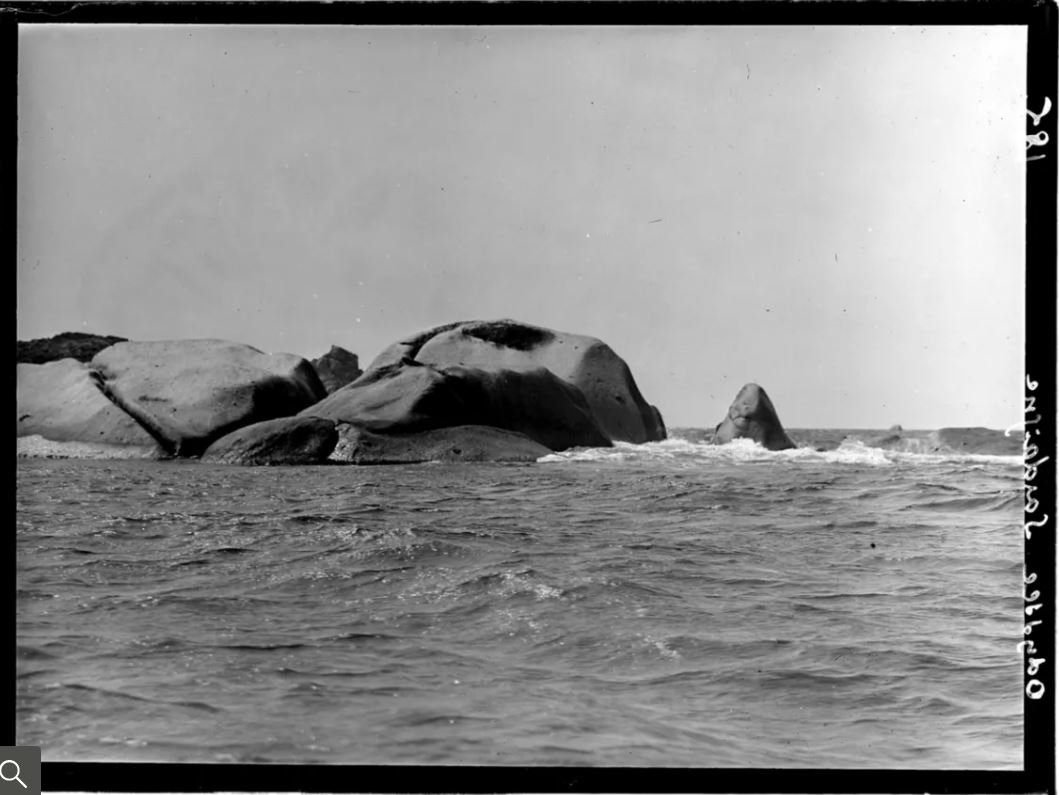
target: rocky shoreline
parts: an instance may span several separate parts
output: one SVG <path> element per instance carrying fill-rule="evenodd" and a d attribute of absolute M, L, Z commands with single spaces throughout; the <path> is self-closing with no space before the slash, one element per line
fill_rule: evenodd
<path fill-rule="evenodd" d="M 247 345 L 223 340 L 130 341 L 122 338 L 61 335 L 19 344 L 19 352 L 35 351 L 34 361 L 19 361 L 17 376 L 18 436 L 55 442 L 115 446 L 170 457 L 239 464 L 378 463 L 447 460 L 527 461 L 575 446 L 609 446 L 618 441 L 642 443 L 666 438 L 661 412 L 644 400 L 626 363 L 601 340 L 507 320 L 452 323 L 421 332 L 391 344 L 362 372 L 356 355 L 337 347 L 313 361 L 291 354 L 269 354 Z M 39 351 L 50 351 L 54 359 L 42 362 Z"/>
<path fill-rule="evenodd" d="M 643 398 L 627 364 L 600 339 L 507 320 L 452 322 L 393 342 L 362 371 L 357 355 L 336 346 L 314 361 L 292 354 L 269 354 L 245 344 L 221 340 L 132 341 L 119 337 L 72 333 L 18 343 L 17 398 L 19 456 L 184 458 L 243 465 L 416 463 L 430 461 L 529 461 L 573 447 L 611 447 L 615 442 L 646 443 L 668 438 L 661 412 Z M 905 433 L 898 426 L 885 433 L 855 436 L 866 445 L 909 452 L 1021 455 L 1021 439 L 983 428 L 945 428 L 930 432 Z M 802 446 L 785 431 L 770 398 L 759 385 L 749 383 L 740 390 L 723 420 L 700 440 L 719 444 L 746 437 L 773 451 Z"/>

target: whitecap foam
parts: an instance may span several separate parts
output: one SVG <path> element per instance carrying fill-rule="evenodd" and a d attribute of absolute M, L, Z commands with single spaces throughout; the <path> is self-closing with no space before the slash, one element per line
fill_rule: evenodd
<path fill-rule="evenodd" d="M 676 438 L 640 444 L 617 442 L 610 448 L 577 448 L 549 454 L 536 460 L 541 463 L 585 462 L 616 463 L 620 462 L 647 463 L 658 461 L 674 462 L 697 466 L 714 462 L 747 463 L 775 461 L 788 461 L 794 463 L 829 463 L 845 465 L 890 466 L 898 462 L 907 464 L 946 463 L 1019 464 L 1022 459 L 1018 456 L 916 452 L 904 450 L 891 450 L 870 446 L 855 437 L 846 439 L 836 448 L 831 450 L 820 450 L 808 445 L 780 451 L 771 451 L 752 440 L 744 438 L 736 439 L 722 445 Z"/>
<path fill-rule="evenodd" d="M 506 596 L 525 593 L 531 593 L 537 600 L 558 599 L 562 597 L 564 593 L 562 589 L 545 583 L 535 581 L 533 574 L 525 570 L 506 571 L 501 574 L 500 593 Z"/>
<path fill-rule="evenodd" d="M 678 660 L 682 659 L 681 654 L 676 650 L 670 647 L 665 639 L 659 638 L 651 634 L 639 634 L 638 637 L 647 645 L 658 651 L 662 657 L 672 660 Z"/>
<path fill-rule="evenodd" d="M 821 452 L 807 446 L 779 451 L 770 451 L 751 439 L 739 438 L 722 445 L 678 439 L 669 439 L 641 444 L 618 442 L 612 448 L 577 448 L 544 456 L 537 461 L 542 463 L 575 462 L 673 461 L 694 464 L 717 462 L 748 463 L 770 461 L 805 461 L 886 465 L 892 463 L 881 449 L 868 447 L 859 442 L 846 442 L 837 450 Z"/>
<path fill-rule="evenodd" d="M 609 462 L 667 460 L 700 456 L 709 456 L 710 451 L 717 451 L 719 447 L 708 443 L 694 442 L 678 438 L 670 438 L 664 440 L 639 444 L 617 441 L 613 447 L 585 448 L 576 448 L 549 454 L 537 459 L 538 462 L 549 463 L 572 461 L 583 462 L 593 462 L 600 461 Z"/>
<path fill-rule="evenodd" d="M 844 440 L 835 450 L 825 451 L 817 451 L 812 448 L 798 448 L 794 451 L 784 451 L 788 452 L 804 452 L 818 460 L 844 464 L 860 464 L 874 466 L 887 466 L 893 463 L 892 457 L 883 449 L 869 446 L 858 440 Z"/>
<path fill-rule="evenodd" d="M 157 448 L 131 445 L 116 445 L 70 441 L 55 441 L 39 435 L 31 435 L 17 438 L 17 458 L 104 459 L 156 459 L 161 457 Z"/>
<path fill-rule="evenodd" d="M 634 445 L 626 441 L 615 441 L 613 447 L 575 448 L 545 455 L 537 459 L 540 464 L 578 463 L 634 463 L 669 462 L 694 466 L 725 462 L 739 464 L 767 462 L 815 463 L 885 467 L 899 464 L 984 464 L 1021 465 L 1023 457 L 1016 455 L 990 455 L 971 453 L 947 453 L 912 450 L 892 450 L 866 445 L 858 437 L 848 437 L 834 450 L 819 450 L 807 445 L 786 450 L 768 450 L 751 439 L 734 439 L 723 445 L 714 445 L 707 441 L 692 441 L 682 438 L 671 438 Z"/>

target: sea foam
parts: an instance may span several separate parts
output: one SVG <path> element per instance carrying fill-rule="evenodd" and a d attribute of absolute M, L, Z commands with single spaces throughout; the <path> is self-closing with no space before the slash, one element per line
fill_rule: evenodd
<path fill-rule="evenodd" d="M 542 463 L 575 462 L 642 462 L 663 461 L 704 465 L 712 462 L 749 463 L 759 462 L 828 463 L 848 465 L 890 466 L 896 463 L 928 463 L 947 462 L 1017 464 L 1021 462 L 1020 456 L 962 454 L 918 453 L 888 450 L 869 446 L 856 439 L 846 439 L 834 450 L 819 450 L 808 445 L 780 451 L 770 451 L 751 439 L 737 439 L 722 445 L 671 438 L 662 441 L 637 444 L 618 442 L 612 448 L 576 448 L 543 456 L 537 460 Z"/>

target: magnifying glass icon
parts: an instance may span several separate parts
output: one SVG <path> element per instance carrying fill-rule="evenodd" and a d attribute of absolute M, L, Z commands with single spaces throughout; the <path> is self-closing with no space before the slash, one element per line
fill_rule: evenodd
<path fill-rule="evenodd" d="M 0 763 L 0 779 L 9 782 L 16 781 L 24 787 L 22 788 L 28 788 L 26 784 L 20 779 L 20 767 L 16 761 L 8 759 Z M 4 770 L 7 765 L 12 765 L 15 771 L 13 776 L 9 776 L 5 775 Z"/>

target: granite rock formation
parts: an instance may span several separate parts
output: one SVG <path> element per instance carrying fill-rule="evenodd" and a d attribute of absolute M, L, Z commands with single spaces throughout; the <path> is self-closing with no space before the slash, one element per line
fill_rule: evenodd
<path fill-rule="evenodd" d="M 339 437 L 333 422 L 313 417 L 282 417 L 245 426 L 222 437 L 210 445 L 202 455 L 202 461 L 248 465 L 286 465 L 324 463 L 334 449 Z"/>
<path fill-rule="evenodd" d="M 488 370 L 459 366 L 439 367 L 407 359 L 383 366 L 372 366 L 361 378 L 301 412 L 302 416 L 315 416 L 355 425 L 375 433 L 403 434 L 463 425 L 486 425 L 523 434 L 552 450 L 562 450 L 576 446 L 611 446 L 611 441 L 597 423 L 580 390 L 542 368 L 530 370 Z"/>
<path fill-rule="evenodd" d="M 20 345 L 20 355 L 48 356 L 75 347 L 80 357 L 96 351 L 87 365 L 69 358 L 48 365 L 20 364 L 18 376 L 19 436 L 38 435 L 51 440 L 149 446 L 160 454 L 245 463 L 291 463 L 323 460 L 337 444 L 348 453 L 331 456 L 336 460 L 534 460 L 549 451 L 579 446 L 611 446 L 614 440 L 640 442 L 666 438 L 661 413 L 643 399 L 625 362 L 599 339 L 504 320 L 461 322 L 435 328 L 390 345 L 362 374 L 357 356 L 337 346 L 311 363 L 296 355 L 265 353 L 248 345 L 212 339 L 141 342 L 73 333 Z M 340 443 L 336 423 L 346 429 Z"/>
<path fill-rule="evenodd" d="M 369 366 L 364 376 L 408 360 L 441 368 L 457 366 L 488 371 L 531 371 L 544 368 L 582 393 L 597 424 L 610 440 L 638 443 L 661 440 L 667 436 L 660 412 L 644 400 L 626 363 L 606 344 L 593 337 L 551 330 L 511 320 L 459 322 L 436 327 L 396 342 L 383 351 Z"/>
<path fill-rule="evenodd" d="M 532 462 L 550 453 L 550 449 L 522 434 L 487 426 L 471 425 L 449 427 L 407 434 L 376 434 L 353 425 L 339 424 L 340 441 L 331 455 L 331 460 L 356 464 L 399 464 L 433 462 Z"/>
<path fill-rule="evenodd" d="M 357 379 L 364 372 L 360 369 L 358 356 L 345 349 L 338 346 L 333 346 L 327 353 L 311 362 L 328 394 L 332 393 Z"/>
<path fill-rule="evenodd" d="M 17 436 L 37 435 L 58 442 L 72 441 L 151 448 L 157 448 L 156 440 L 135 420 L 111 402 L 101 389 L 99 375 L 82 363 L 70 357 L 42 364 L 17 364 L 16 384 Z"/>
<path fill-rule="evenodd" d="M 797 447 L 783 428 L 772 403 L 765 391 L 756 384 L 751 383 L 743 386 L 732 403 L 726 417 L 715 429 L 713 440 L 715 444 L 723 444 L 738 438 L 749 438 L 769 450 L 782 450 Z"/>
<path fill-rule="evenodd" d="M 267 354 L 251 346 L 220 340 L 191 340 L 117 343 L 96 354 L 91 363 L 101 378 L 101 388 L 113 402 L 146 428 L 171 455 L 199 456 L 212 442 L 245 425 L 294 414 L 324 398 L 326 392 L 310 362 L 293 354 Z"/>

